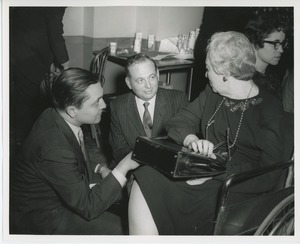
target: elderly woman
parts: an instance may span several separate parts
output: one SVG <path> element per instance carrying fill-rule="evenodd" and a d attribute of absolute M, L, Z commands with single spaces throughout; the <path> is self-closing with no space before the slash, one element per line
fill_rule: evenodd
<path fill-rule="evenodd" d="M 173 181 L 164 176 L 154 169 L 144 165 L 134 173 L 135 179 L 132 188 L 129 204 L 129 216 L 130 234 L 212 234 L 218 194 L 222 184 L 228 175 L 270 165 L 282 160 L 282 133 L 280 127 L 281 120 L 283 116 L 283 109 L 280 101 L 271 93 L 255 84 L 253 77 L 255 70 L 255 53 L 251 44 L 244 34 L 231 31 L 213 34 L 207 48 L 206 66 L 207 70 L 206 75 L 209 80 L 209 84 L 203 92 L 189 105 L 183 109 L 170 120 L 167 126 L 168 135 L 178 143 L 183 145 L 200 154 L 215 158 L 214 146 L 228 139 L 230 143 L 218 149 L 227 155 L 226 173 L 212 178 L 204 178 L 185 181 Z M 270 183 L 278 175 L 271 175 L 258 182 L 253 182 L 249 185 L 243 186 L 239 191 L 255 192 L 259 189 L 263 191 L 272 187 Z M 199 130 L 205 138 L 200 140 L 196 135 Z"/>
<path fill-rule="evenodd" d="M 289 24 L 288 20 L 287 15 L 274 10 L 272 11 L 267 11 L 262 13 L 258 13 L 251 18 L 248 22 L 245 28 L 245 34 L 248 38 L 252 44 L 255 50 L 256 56 L 256 62 L 255 66 L 257 71 L 257 82 L 258 82 L 264 85 L 270 90 L 276 94 L 279 94 L 281 82 L 280 71 L 277 66 L 288 44 L 288 40 L 286 39 L 286 35 L 289 29 Z"/>

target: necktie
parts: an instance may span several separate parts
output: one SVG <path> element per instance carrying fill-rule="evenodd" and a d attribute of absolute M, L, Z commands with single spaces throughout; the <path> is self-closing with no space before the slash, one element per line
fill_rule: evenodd
<path fill-rule="evenodd" d="M 79 143 L 83 154 L 86 161 L 87 161 L 87 154 L 84 143 L 83 133 L 81 127 L 80 130 L 78 132 Z"/>
<path fill-rule="evenodd" d="M 143 105 L 145 109 L 143 116 L 143 123 L 144 129 L 148 138 L 152 137 L 151 136 L 151 132 L 153 124 L 152 123 L 151 116 L 148 109 L 149 103 L 150 102 L 145 102 Z"/>

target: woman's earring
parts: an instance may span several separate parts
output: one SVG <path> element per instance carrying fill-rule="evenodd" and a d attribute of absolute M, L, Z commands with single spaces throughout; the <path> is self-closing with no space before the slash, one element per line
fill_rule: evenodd
<path fill-rule="evenodd" d="M 226 76 L 223 76 L 223 82 L 226 82 L 227 80 Z"/>

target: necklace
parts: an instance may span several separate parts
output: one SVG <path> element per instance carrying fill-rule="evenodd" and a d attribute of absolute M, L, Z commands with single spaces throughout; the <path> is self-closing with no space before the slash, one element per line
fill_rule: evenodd
<path fill-rule="evenodd" d="M 244 113 L 246 109 L 247 103 L 253 87 L 254 83 L 253 81 L 251 87 L 244 104 L 241 115 L 238 126 L 236 134 L 234 139 L 233 144 L 227 146 L 231 149 L 235 144 L 237 140 L 240 130 L 242 122 L 244 115 Z M 215 122 L 214 118 L 216 114 L 219 110 L 225 100 L 225 98 L 224 96 L 221 102 L 218 106 L 217 108 L 207 123 L 206 128 L 206 140 L 208 140 L 208 130 L 209 126 Z"/>

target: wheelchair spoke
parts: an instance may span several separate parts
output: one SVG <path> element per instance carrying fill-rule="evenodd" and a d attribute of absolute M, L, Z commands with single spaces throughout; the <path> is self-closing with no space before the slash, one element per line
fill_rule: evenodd
<path fill-rule="evenodd" d="M 293 225 L 294 220 L 294 216 L 293 218 L 294 213 L 294 209 L 292 207 L 292 209 L 279 219 L 274 227 L 270 233 L 270 235 L 285 235 L 283 234 L 287 233 L 288 228 L 291 224 L 292 223 Z"/>
<path fill-rule="evenodd" d="M 275 207 L 266 218 L 259 228 L 255 234 L 256 235 L 293 235 L 294 233 L 294 195 L 292 194 L 286 198 Z"/>

